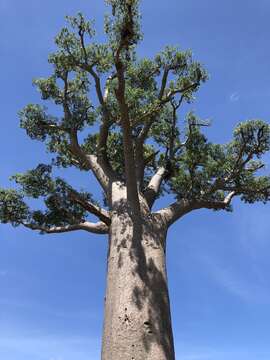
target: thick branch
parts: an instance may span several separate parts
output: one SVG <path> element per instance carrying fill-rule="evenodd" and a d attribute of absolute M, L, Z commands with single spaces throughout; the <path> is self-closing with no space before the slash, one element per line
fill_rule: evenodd
<path fill-rule="evenodd" d="M 172 161 L 175 154 L 174 147 L 175 147 L 176 127 L 176 112 L 181 105 L 184 99 L 184 95 L 182 95 L 178 103 L 176 104 L 171 100 L 172 105 L 173 109 L 173 121 L 171 129 L 170 140 L 170 144 L 167 150 L 166 158 L 168 162 Z M 143 157 L 143 146 L 151 127 L 155 120 L 155 116 L 154 118 L 147 122 L 143 128 L 140 133 L 136 141 L 136 148 L 137 164 Z M 152 193 L 149 205 L 151 207 L 159 191 L 160 186 L 166 174 L 166 169 L 162 168 L 158 169 L 156 176 L 159 180 L 158 188 L 156 194 L 152 191 L 148 194 Z M 143 162 L 138 171 L 139 175 L 139 179 L 143 179 L 144 175 L 145 165 Z M 162 172 L 162 177 L 159 176 Z M 149 187 L 150 183 L 148 186 Z"/>
<path fill-rule="evenodd" d="M 65 132 L 69 135 L 70 143 L 69 149 L 74 156 L 81 162 L 82 166 L 92 171 L 102 187 L 105 192 L 108 192 L 109 183 L 113 175 L 112 170 L 106 160 L 102 158 L 101 161 L 97 161 L 93 155 L 87 155 L 82 149 L 79 143 L 77 131 L 76 127 L 71 129 L 64 129 Z M 65 76 L 62 78 L 64 82 L 64 93 L 63 104 L 64 114 L 67 121 L 71 118 L 71 115 L 68 103 L 68 72 L 66 72 Z M 61 128 L 59 127 L 59 130 L 64 130 Z M 103 102 L 103 96 L 102 99 Z"/>
<path fill-rule="evenodd" d="M 183 101 L 183 96 L 182 96 L 177 104 L 173 99 L 171 102 L 171 103 L 173 110 L 173 116 L 171 126 L 171 131 L 169 139 L 169 146 L 167 147 L 166 158 L 168 162 L 171 162 L 173 159 L 175 155 L 175 145 L 177 134 L 176 130 L 177 124 L 177 111 L 181 105 Z"/>
<path fill-rule="evenodd" d="M 159 98 L 160 101 L 163 97 L 167 83 L 168 76 L 169 74 L 169 70 L 167 69 L 165 69 L 162 77 L 161 83 L 161 87 L 158 98 Z"/>
<path fill-rule="evenodd" d="M 233 198 L 236 194 L 236 192 L 232 190 L 226 197 L 223 201 L 196 200 L 191 200 L 183 199 L 175 202 L 168 207 L 161 210 L 156 213 L 160 214 L 163 218 L 165 222 L 168 227 L 185 215 L 191 211 L 204 208 L 209 209 L 217 210 L 226 209 L 230 204 Z"/>
<path fill-rule="evenodd" d="M 111 224 L 110 213 L 104 209 L 81 197 L 78 193 L 74 191 L 69 191 L 69 196 L 71 200 L 77 203 L 81 206 L 86 210 L 97 217 L 108 226 Z"/>
<path fill-rule="evenodd" d="M 160 190 L 161 185 L 165 175 L 166 175 L 166 171 L 165 167 L 160 167 L 157 171 L 153 176 L 144 192 L 144 195 L 148 204 L 149 208 L 151 209 L 154 203 L 154 202 L 158 195 Z"/>
<path fill-rule="evenodd" d="M 108 166 L 106 168 L 106 164 L 99 160 L 98 160 L 97 156 L 93 155 L 86 154 L 82 149 L 79 143 L 78 139 L 77 130 L 75 129 L 70 129 L 59 126 L 55 124 L 51 124 L 43 123 L 42 126 L 50 130 L 57 131 L 63 131 L 67 133 L 70 141 L 69 146 L 69 150 L 74 157 L 73 161 L 77 166 L 80 165 L 85 168 L 92 171 L 102 187 L 105 192 L 107 192 L 109 186 L 110 180 L 114 175 Z"/>
<path fill-rule="evenodd" d="M 70 232 L 78 230 L 84 230 L 91 233 L 100 234 L 106 234 L 110 231 L 109 230 L 108 226 L 102 222 L 95 223 L 87 222 L 82 222 L 82 223 L 70 225 L 62 226 L 54 226 L 50 227 L 39 225 L 24 223 L 21 224 L 24 226 L 32 230 L 37 230 L 48 234 L 61 233 Z"/>
<path fill-rule="evenodd" d="M 84 60 L 83 69 L 90 73 L 93 78 L 95 83 L 96 93 L 99 101 L 102 106 L 104 105 L 104 101 L 101 88 L 101 84 L 100 79 L 96 72 L 93 70 L 94 64 L 89 64 L 88 61 L 88 57 L 85 45 L 85 42 L 84 37 L 85 31 L 83 31 L 80 27 L 79 32 L 80 41 L 84 57 Z"/>
<path fill-rule="evenodd" d="M 102 162 L 102 159 L 98 159 L 96 155 L 87 155 L 81 148 L 79 144 L 77 135 L 77 131 L 73 130 L 70 133 L 70 138 L 71 144 L 70 148 L 73 154 L 78 157 L 87 168 L 92 171 L 105 192 L 107 193 L 109 186 L 110 182 L 114 179 L 114 175 L 106 165 L 107 164 Z"/>
<path fill-rule="evenodd" d="M 99 156 L 101 156 L 102 160 L 111 171 L 112 171 L 108 158 L 107 149 L 107 141 L 109 133 L 110 123 L 110 115 L 106 104 L 108 95 L 110 81 L 116 76 L 114 75 L 110 76 L 107 80 L 105 87 L 104 96 L 102 92 L 101 82 L 100 78 L 94 69 L 94 64 L 88 64 L 88 58 L 84 40 L 84 32 L 79 30 L 79 34 L 85 62 L 83 67 L 93 78 L 95 83 L 96 93 L 100 104 L 102 109 L 103 119 L 100 128 L 99 137 L 98 150 Z"/>
<path fill-rule="evenodd" d="M 132 138 L 132 131 L 128 107 L 125 97 L 125 70 L 123 62 L 121 58 L 121 54 L 123 49 L 127 46 L 126 39 L 124 34 L 122 31 L 122 37 L 118 48 L 116 52 L 115 61 L 116 72 L 118 81 L 118 86 L 115 91 L 117 100 L 119 105 L 121 117 L 121 125 L 123 133 L 123 142 L 125 165 L 125 171 L 127 186 L 127 195 L 134 212 L 140 214 L 140 207 L 138 194 L 136 169 L 135 162 L 134 146 Z"/>
<path fill-rule="evenodd" d="M 111 126 L 110 115 L 107 106 L 107 101 L 109 93 L 109 87 L 110 83 L 115 76 L 116 75 L 113 75 L 108 78 L 106 82 L 104 94 L 101 99 L 103 99 L 101 103 L 103 116 L 102 121 L 100 127 L 99 136 L 98 151 L 101 156 L 106 163 L 109 164 L 108 156 L 107 151 L 107 142 L 109 134 L 110 124 Z"/>

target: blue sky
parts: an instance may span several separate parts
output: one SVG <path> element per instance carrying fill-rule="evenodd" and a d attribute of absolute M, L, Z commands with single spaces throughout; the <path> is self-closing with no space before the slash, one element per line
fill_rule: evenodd
<path fill-rule="evenodd" d="M 270 330 L 270 238 L 269 205 L 245 205 L 235 201 L 233 214 L 199 211 L 188 215 L 170 230 L 168 242 L 168 267 L 177 360 L 270 360 L 269 334 Z M 44 236 L 19 228 L 0 225 L 0 358 L 7 360 L 98 360 L 100 352 L 105 284 L 106 238 L 80 233 Z M 195 57 L 205 64 L 211 77 L 198 94 L 198 101 L 191 106 L 202 118 L 212 118 L 213 127 L 207 131 L 212 141 L 228 142 L 234 126 L 240 121 L 256 117 L 270 120 L 270 60 L 269 27 L 270 3 L 266 0 L 215 1 L 181 0 L 162 1 L 144 0 L 142 5 L 144 40 L 138 51 L 144 56 L 152 56 L 167 44 L 178 44 L 183 48 L 192 48 Z M 53 48 L 53 38 L 63 24 L 64 15 L 82 11 L 88 16 L 96 19 L 97 28 L 102 32 L 103 2 L 95 0 L 46 0 L 0 0 L 0 71 L 1 97 L 0 186 L 9 186 L 8 178 L 11 174 L 34 167 L 37 163 L 46 161 L 47 157 L 42 144 L 29 140 L 18 126 L 17 111 L 30 102 L 38 102 L 39 98 L 31 83 L 33 78 L 50 74 L 46 56 Z M 86 176 L 70 171 L 65 176 L 73 183 L 96 192 L 96 185 Z"/>

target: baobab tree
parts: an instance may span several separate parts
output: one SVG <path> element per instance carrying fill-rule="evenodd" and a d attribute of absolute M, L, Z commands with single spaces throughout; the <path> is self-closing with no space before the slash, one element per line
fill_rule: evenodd
<path fill-rule="evenodd" d="M 82 14 L 67 18 L 68 24 L 56 38 L 57 51 L 48 57 L 53 69 L 52 76 L 34 81 L 44 100 L 50 100 L 59 107 L 58 116 L 51 115 L 46 107 L 34 104 L 27 105 L 20 113 L 20 125 L 31 139 L 42 141 L 53 155 L 52 164 L 39 164 L 35 169 L 13 176 L 17 185 L 16 189 L 0 190 L 0 222 L 36 230 L 44 234 L 59 233 L 83 230 L 94 234 L 108 234 L 107 282 L 102 353 L 102 360 L 171 360 L 175 359 L 171 321 L 166 269 L 166 235 L 170 226 L 192 211 L 202 209 L 231 211 L 232 200 L 237 197 L 250 204 L 258 201 L 267 202 L 270 197 L 270 178 L 258 172 L 265 166 L 261 156 L 270 149 L 270 129 L 268 124 L 260 120 L 251 120 L 237 125 L 231 142 L 225 145 L 213 144 L 206 139 L 204 128 L 209 125 L 190 111 L 180 125 L 179 110 L 184 104 L 194 101 L 194 95 L 207 79 L 207 72 L 200 63 L 194 60 L 191 52 L 168 47 L 152 59 L 139 59 L 136 53 L 136 46 L 142 38 L 139 21 L 138 0 L 109 0 L 113 14 L 105 18 L 106 43 L 96 43 L 92 23 L 86 20 Z M 104 199 L 104 204 L 97 203 L 91 193 L 73 188 L 65 180 L 53 176 L 54 167 L 68 168 L 73 167 L 83 172 L 91 172 L 99 183 Z M 175 201 L 167 207 L 157 210 L 154 206 L 156 200 L 168 193 L 175 195 Z M 27 203 L 29 197 L 42 199 L 44 203 L 42 210 L 31 210 Z"/>

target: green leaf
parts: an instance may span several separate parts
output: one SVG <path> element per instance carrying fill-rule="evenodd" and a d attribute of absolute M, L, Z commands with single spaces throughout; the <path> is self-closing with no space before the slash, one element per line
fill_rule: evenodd
<path fill-rule="evenodd" d="M 0 189 L 0 223 L 10 223 L 14 226 L 17 226 L 24 221 L 28 220 L 30 213 L 28 207 L 23 200 L 23 196 L 15 190 L 10 189 L 8 190 Z"/>

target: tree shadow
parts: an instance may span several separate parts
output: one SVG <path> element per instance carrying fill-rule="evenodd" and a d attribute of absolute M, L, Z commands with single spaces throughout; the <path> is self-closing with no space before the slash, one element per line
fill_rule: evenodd
<path fill-rule="evenodd" d="M 136 273 L 143 282 L 143 288 L 135 287 L 133 290 L 133 300 L 138 310 L 142 309 L 145 302 L 148 302 L 148 317 L 143 324 L 144 328 L 143 343 L 147 352 L 150 352 L 151 344 L 156 343 L 161 347 L 166 358 L 171 360 L 175 359 L 172 332 L 169 297 L 165 265 L 165 245 L 166 230 L 162 229 L 159 223 L 153 226 L 153 222 L 145 222 L 139 224 L 133 223 L 133 242 L 135 246 L 132 249 L 132 255 L 135 259 L 136 263 Z M 162 247 L 162 252 L 160 256 L 164 258 L 159 260 L 164 261 L 164 267 L 163 272 L 158 268 L 154 257 L 147 257 L 145 249 L 148 245 L 159 252 Z M 148 240 L 147 245 L 142 243 Z"/>
<path fill-rule="evenodd" d="M 138 311 L 142 311 L 147 306 L 147 314 L 142 324 L 143 331 L 142 340 L 146 352 L 150 352 L 152 345 L 157 343 L 164 353 L 164 359 L 173 360 L 175 359 L 171 321 L 169 298 L 167 282 L 165 259 L 165 240 L 167 230 L 160 219 L 150 214 L 139 218 L 131 214 L 127 206 L 127 202 L 124 201 L 118 204 L 117 211 L 121 225 L 121 235 L 124 237 L 116 243 L 118 255 L 118 267 L 121 268 L 125 260 L 125 256 L 129 256 L 134 266 L 132 268 L 132 275 L 139 278 L 142 285 L 134 286 L 132 293 L 132 300 Z"/>

